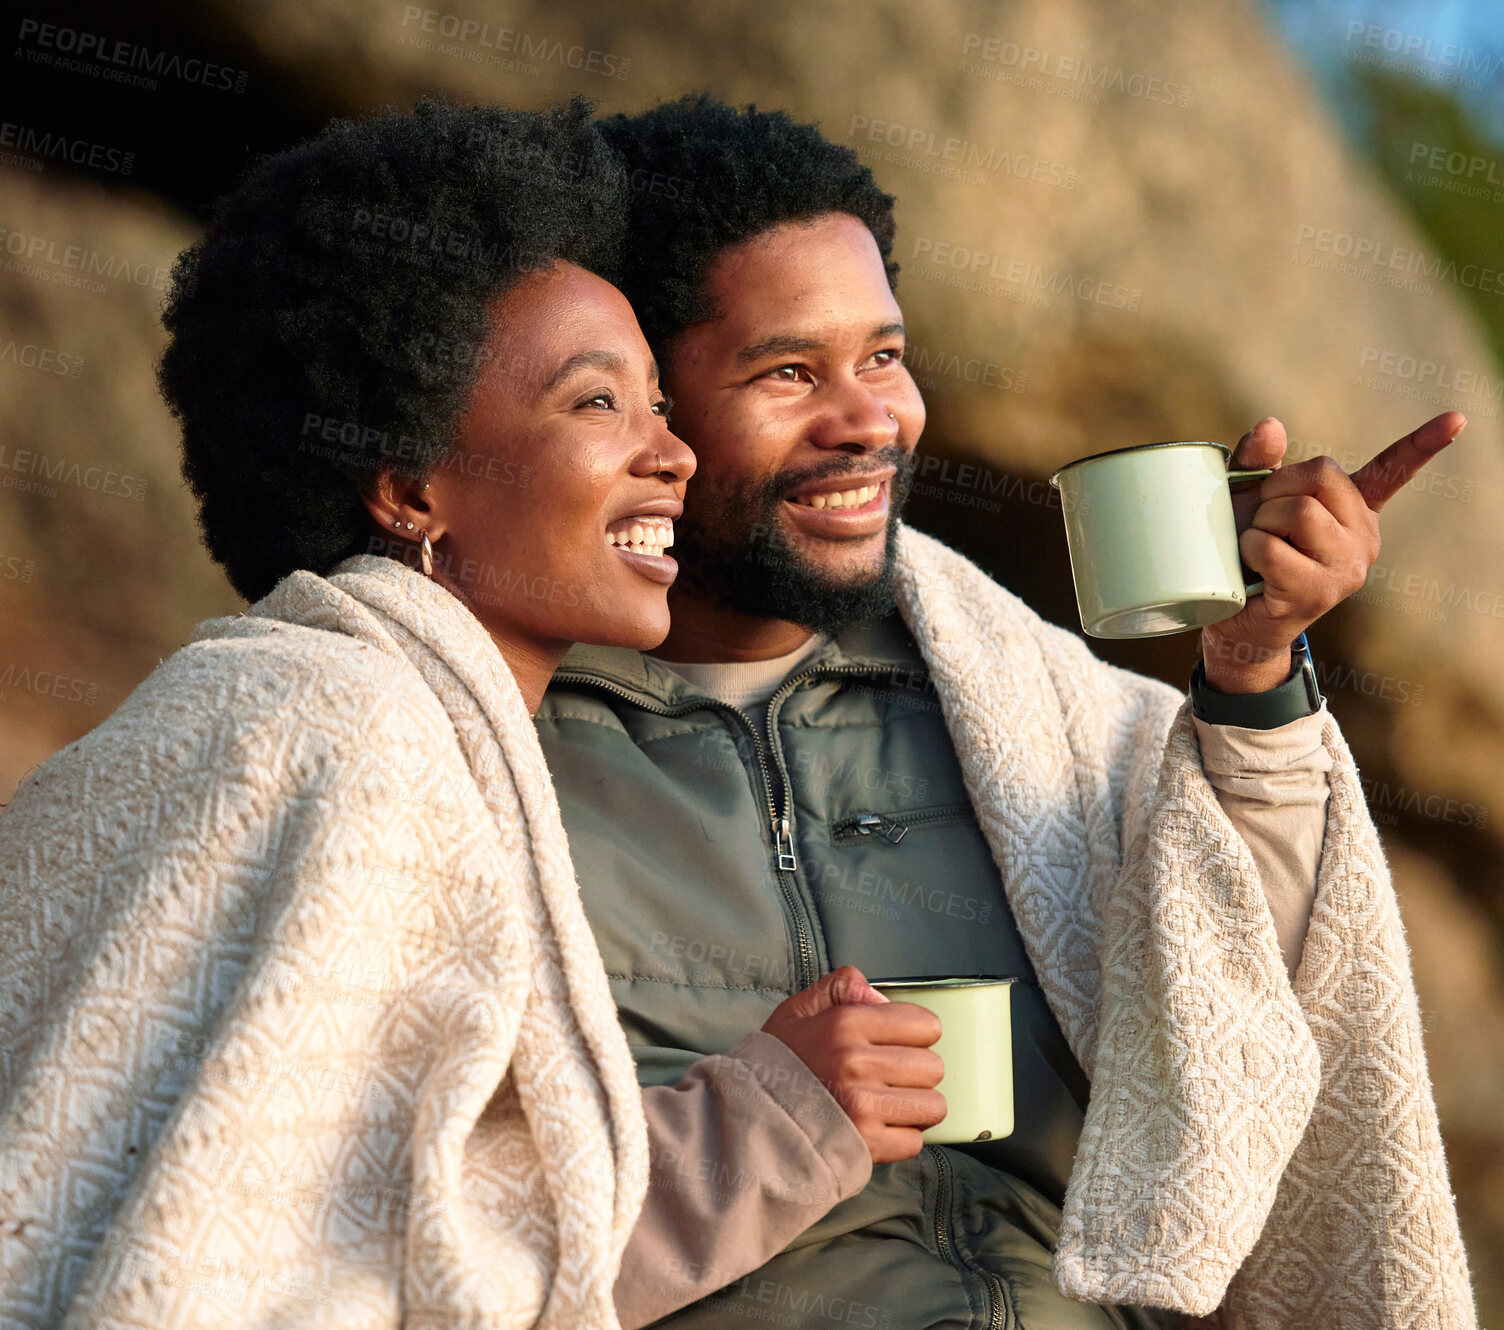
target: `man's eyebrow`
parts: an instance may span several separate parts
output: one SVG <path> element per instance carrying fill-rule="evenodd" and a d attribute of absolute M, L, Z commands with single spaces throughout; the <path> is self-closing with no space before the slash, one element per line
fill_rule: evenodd
<path fill-rule="evenodd" d="M 762 360 L 772 355 L 807 353 L 821 348 L 824 342 L 814 338 L 784 334 L 771 337 L 761 342 L 744 347 L 737 354 L 737 363 L 746 364 Z"/>
<path fill-rule="evenodd" d="M 625 372 L 626 364 L 623 358 L 614 352 L 606 350 L 591 350 L 576 354 L 565 361 L 554 373 L 543 387 L 545 391 L 551 390 L 572 375 L 583 369 L 591 368 L 618 373 Z"/>
<path fill-rule="evenodd" d="M 746 364 L 762 360 L 772 355 L 799 354 L 820 350 L 825 344 L 821 339 L 782 333 L 743 348 L 737 354 L 737 363 Z M 902 321 L 886 323 L 875 327 L 869 335 L 869 340 L 877 340 L 906 333 Z"/>

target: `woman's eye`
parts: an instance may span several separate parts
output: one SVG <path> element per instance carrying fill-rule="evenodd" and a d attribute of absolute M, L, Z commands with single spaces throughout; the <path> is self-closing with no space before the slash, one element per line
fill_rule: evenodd
<path fill-rule="evenodd" d="M 672 399 L 666 397 L 654 403 L 652 409 L 655 414 L 666 420 L 670 417 L 673 405 Z"/>

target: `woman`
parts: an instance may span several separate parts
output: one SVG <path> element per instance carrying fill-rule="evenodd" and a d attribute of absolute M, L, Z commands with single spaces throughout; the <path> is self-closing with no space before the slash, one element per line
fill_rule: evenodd
<path fill-rule="evenodd" d="M 639 1091 L 576 891 L 556 804 L 529 719 L 551 672 L 574 639 L 650 648 L 667 633 L 672 531 L 694 459 L 668 429 L 654 364 L 627 302 L 605 280 L 619 243 L 624 180 L 579 105 L 542 115 L 430 105 L 342 125 L 255 168 L 176 267 L 160 383 L 183 428 L 185 464 L 209 550 L 252 605 L 244 615 L 208 621 L 100 727 L 28 775 L 0 823 L 0 1322 L 30 1326 L 615 1326 L 610 1283 L 644 1193 L 647 1147 Z"/>

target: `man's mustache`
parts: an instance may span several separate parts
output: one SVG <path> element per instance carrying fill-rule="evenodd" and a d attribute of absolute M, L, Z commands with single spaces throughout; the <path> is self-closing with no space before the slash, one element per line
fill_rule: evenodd
<path fill-rule="evenodd" d="M 889 445 L 859 458 L 848 456 L 833 457 L 827 463 L 797 471 L 778 472 L 764 486 L 764 494 L 774 497 L 781 497 L 806 484 L 841 477 L 849 477 L 856 480 L 891 467 L 896 470 L 895 482 L 901 480 L 914 466 L 914 455 L 912 451 L 895 445 Z"/>

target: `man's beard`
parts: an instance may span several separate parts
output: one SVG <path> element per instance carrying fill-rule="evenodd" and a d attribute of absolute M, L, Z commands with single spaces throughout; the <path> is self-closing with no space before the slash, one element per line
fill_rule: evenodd
<path fill-rule="evenodd" d="M 679 556 L 680 570 L 675 590 L 718 608 L 795 623 L 818 633 L 833 634 L 855 622 L 885 617 L 894 609 L 894 570 L 900 518 L 911 488 L 915 466 L 913 452 L 891 444 L 858 460 L 843 454 L 822 467 L 800 472 L 783 472 L 760 482 L 750 481 L 718 493 L 714 511 L 695 503 L 693 485 L 685 512 L 675 523 L 675 556 Z M 881 568 L 850 581 L 838 580 L 799 550 L 798 544 L 815 538 L 786 534 L 782 518 L 784 498 L 798 485 L 849 475 L 855 481 L 877 469 L 891 465 L 897 468 L 889 483 L 889 515 Z"/>

